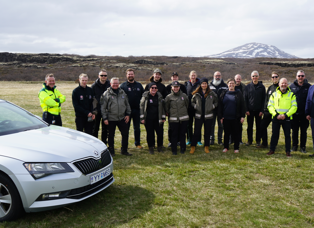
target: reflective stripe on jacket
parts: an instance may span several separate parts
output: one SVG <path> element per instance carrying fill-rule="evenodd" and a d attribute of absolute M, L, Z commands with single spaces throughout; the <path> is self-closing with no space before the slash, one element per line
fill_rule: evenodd
<path fill-rule="evenodd" d="M 43 112 L 48 112 L 51 114 L 56 115 L 60 115 L 61 111 L 61 103 L 65 102 L 65 96 L 60 93 L 58 89 L 57 90 L 55 85 L 53 89 L 52 89 L 45 84 L 47 83 L 43 83 L 43 89 L 40 90 L 38 94 L 39 100 L 40 100 L 40 104 L 43 110 Z M 59 102 L 55 100 L 59 98 Z"/>
<path fill-rule="evenodd" d="M 169 122 L 175 122 L 188 121 L 189 119 L 188 110 L 189 102 L 188 95 L 184 94 L 180 89 L 179 92 L 175 93 L 171 90 L 171 94 L 168 95 L 165 100 L 165 109 L 169 116 Z"/>
<path fill-rule="evenodd" d="M 144 92 L 140 102 L 140 120 L 146 120 L 147 112 L 147 106 L 149 95 L 149 91 L 145 91 L 147 92 Z M 163 123 L 162 119 L 163 120 L 165 120 L 166 116 L 165 115 L 164 105 L 164 101 L 161 93 L 157 92 L 158 100 L 158 116 L 159 124 Z"/>
<path fill-rule="evenodd" d="M 280 87 L 278 87 L 275 92 L 271 94 L 268 104 L 268 109 L 273 119 L 276 115 L 281 114 L 285 114 L 292 119 L 292 115 L 297 111 L 297 103 L 295 94 L 291 91 L 289 87 L 287 87 L 287 91 L 283 94 L 280 90 Z"/>
<path fill-rule="evenodd" d="M 205 119 L 212 119 L 213 117 L 213 113 L 215 108 L 216 109 L 218 105 L 218 98 L 215 92 L 212 91 L 205 94 L 206 98 L 205 99 L 205 111 L 204 115 Z M 195 118 L 200 119 L 201 119 L 202 113 L 202 98 L 200 94 L 199 93 L 195 93 L 197 94 L 194 94 L 191 100 L 191 104 L 192 106 L 195 110 Z"/>

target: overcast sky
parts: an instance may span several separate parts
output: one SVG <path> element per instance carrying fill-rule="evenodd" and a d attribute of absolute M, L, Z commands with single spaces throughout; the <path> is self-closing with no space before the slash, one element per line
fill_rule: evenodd
<path fill-rule="evenodd" d="M 222 0 L 218 1 L 206 0 L 108 0 L 93 0 L 89 1 L 79 0 L 0 0 L 0 52 L 37 53 L 50 53 L 113 56 L 117 55 L 126 56 L 146 56 L 155 55 L 178 56 L 202 56 L 220 53 L 247 43 L 255 42 L 273 45 L 290 54 L 303 58 L 314 58 L 314 2 L 309 0 Z"/>

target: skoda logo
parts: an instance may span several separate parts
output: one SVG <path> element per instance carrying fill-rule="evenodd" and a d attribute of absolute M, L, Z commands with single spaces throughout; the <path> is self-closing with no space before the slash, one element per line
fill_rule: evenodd
<path fill-rule="evenodd" d="M 97 156 L 100 154 L 96 151 L 94 151 L 94 154 Z"/>

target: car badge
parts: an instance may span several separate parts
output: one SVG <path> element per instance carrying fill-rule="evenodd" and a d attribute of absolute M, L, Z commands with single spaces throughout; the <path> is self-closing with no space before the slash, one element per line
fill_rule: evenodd
<path fill-rule="evenodd" d="M 96 151 L 94 151 L 94 154 L 97 156 L 100 154 Z"/>

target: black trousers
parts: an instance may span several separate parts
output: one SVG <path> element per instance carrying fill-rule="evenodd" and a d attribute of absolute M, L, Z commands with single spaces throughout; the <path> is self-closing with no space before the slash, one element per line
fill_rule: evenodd
<path fill-rule="evenodd" d="M 171 142 L 172 130 L 170 126 L 169 117 L 168 120 L 168 140 L 170 144 Z M 179 136 L 178 134 L 177 142 L 181 141 L 180 140 Z"/>
<path fill-rule="evenodd" d="M 290 137 L 291 122 L 289 118 L 284 120 L 279 120 L 275 118 L 272 121 L 272 133 L 270 146 L 270 150 L 275 151 L 276 147 L 277 146 L 280 132 L 280 126 L 282 126 L 284 132 L 285 140 L 285 144 L 286 152 L 290 152 L 291 146 L 291 135 Z"/>
<path fill-rule="evenodd" d="M 300 128 L 300 147 L 306 147 L 307 134 L 307 130 L 309 126 L 309 122 L 306 118 L 305 114 L 303 115 L 296 114 L 294 115 L 293 116 L 293 120 L 291 121 L 292 129 L 292 136 L 293 146 L 298 146 L 299 142 L 298 140 L 299 130 Z"/>
<path fill-rule="evenodd" d="M 268 112 L 264 112 L 263 119 L 262 118 L 260 128 L 262 143 L 262 145 L 267 146 L 268 146 L 268 138 L 267 129 L 272 120 L 272 115 Z"/>
<path fill-rule="evenodd" d="M 104 124 L 104 121 L 103 121 L 101 113 L 98 113 L 95 118 L 93 127 L 93 131 L 92 135 L 97 138 L 98 138 L 98 135 L 100 123 L 101 123 L 102 128 L 101 133 L 101 139 L 106 145 L 107 143 L 108 136 L 108 132 L 107 130 L 108 126 Z"/>
<path fill-rule="evenodd" d="M 197 139 L 201 138 L 201 132 L 202 126 L 204 123 L 204 146 L 208 146 L 210 145 L 209 143 L 211 130 L 213 119 L 207 119 L 203 118 L 199 119 L 195 118 L 194 134 L 193 139 L 191 143 L 191 146 L 196 146 L 197 141 L 198 141 Z"/>
<path fill-rule="evenodd" d="M 240 138 L 239 131 L 242 125 L 240 121 L 240 118 L 238 118 L 234 120 L 229 120 L 225 119 L 223 120 L 224 136 L 224 148 L 230 149 L 229 148 L 229 137 L 231 136 L 234 141 L 234 150 L 239 150 L 239 146 Z"/>
<path fill-rule="evenodd" d="M 130 128 L 131 119 L 132 119 L 134 132 L 135 146 L 141 145 L 140 144 L 140 110 L 138 109 L 132 109 L 129 122 L 128 123 L 128 128 Z"/>
<path fill-rule="evenodd" d="M 247 132 L 248 140 L 249 142 L 253 142 L 253 127 L 254 119 L 255 117 L 256 134 L 256 143 L 260 143 L 261 134 L 260 131 L 261 121 L 261 117 L 259 115 L 260 111 L 250 111 L 250 115 L 248 116 L 247 117 L 247 124 L 248 124 L 247 128 Z"/>
<path fill-rule="evenodd" d="M 195 116 L 195 109 L 191 108 L 188 108 L 189 121 L 188 122 L 187 136 L 187 140 L 190 141 L 193 139 L 193 123 Z"/>
<path fill-rule="evenodd" d="M 170 126 L 172 130 L 171 145 L 172 152 L 177 152 L 177 138 L 179 134 L 180 140 L 180 147 L 181 151 L 185 151 L 186 149 L 186 145 L 185 136 L 187 128 L 188 122 L 189 121 L 184 121 L 180 122 L 170 122 Z"/>
<path fill-rule="evenodd" d="M 218 143 L 222 142 L 223 126 L 218 118 L 217 111 L 214 111 L 213 121 L 212 126 L 210 137 L 210 140 L 215 141 L 215 124 L 217 120 L 218 130 Z"/>
<path fill-rule="evenodd" d="M 128 144 L 129 128 L 127 122 L 126 124 L 124 119 L 123 119 L 119 121 L 109 121 L 108 129 L 109 133 L 108 142 L 109 147 L 114 148 L 114 142 L 116 126 L 118 126 L 118 128 L 121 134 L 122 138 L 122 151 L 126 152 L 128 148 Z"/>
<path fill-rule="evenodd" d="M 58 126 L 62 126 L 62 124 L 61 115 L 54 115 L 47 112 L 44 112 L 42 116 L 42 119 L 49 124 L 57 125 Z"/>
<path fill-rule="evenodd" d="M 76 125 L 76 129 L 79 131 L 84 132 L 88 134 L 92 135 L 93 125 L 94 125 L 94 121 L 90 122 L 86 121 L 88 120 L 88 117 L 76 117 L 75 120 Z"/>
<path fill-rule="evenodd" d="M 155 147 L 155 133 L 154 135 L 155 131 L 157 135 L 157 146 L 163 146 L 163 123 L 160 124 L 158 119 L 154 119 L 152 120 L 150 119 L 146 119 L 145 122 L 145 126 L 147 134 L 147 141 L 148 147 Z"/>

